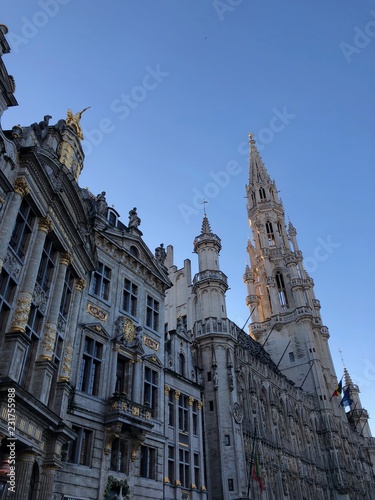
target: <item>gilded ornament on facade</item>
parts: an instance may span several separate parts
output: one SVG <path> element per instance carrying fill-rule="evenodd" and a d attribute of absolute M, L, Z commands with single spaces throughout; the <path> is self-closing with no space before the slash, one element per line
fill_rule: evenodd
<path fill-rule="evenodd" d="M 132 320 L 128 318 L 127 317 L 124 321 L 123 329 L 124 337 L 127 340 L 125 341 L 131 342 L 134 340 L 135 336 L 135 328 L 134 324 Z"/>
<path fill-rule="evenodd" d="M 27 294 L 18 299 L 16 309 L 13 318 L 11 329 L 12 332 L 19 331 L 25 332 L 27 324 L 31 306 L 31 301 L 32 299 L 31 294 Z"/>
<path fill-rule="evenodd" d="M 97 306 L 93 305 L 95 304 L 87 303 L 87 306 L 86 311 L 97 319 L 98 319 L 105 322 L 108 318 L 108 313 L 107 313 L 103 310 Z"/>
<path fill-rule="evenodd" d="M 25 195 L 29 194 L 30 190 L 26 181 L 23 177 L 20 177 L 16 179 L 14 183 L 14 191 L 22 197 L 27 196 Z"/>
<path fill-rule="evenodd" d="M 71 253 L 69 251 L 61 253 L 60 262 L 62 265 L 69 266 L 72 262 L 73 258 Z"/>
<path fill-rule="evenodd" d="M 47 216 L 40 218 L 38 222 L 38 229 L 48 234 L 50 232 L 53 230 L 53 223 L 50 217 L 47 214 Z"/>
<path fill-rule="evenodd" d="M 143 337 L 143 344 L 156 351 L 160 350 L 159 349 L 159 343 L 149 337 L 145 335 Z"/>
<path fill-rule="evenodd" d="M 44 332 L 42 343 L 42 353 L 39 359 L 46 360 L 51 360 L 53 355 L 56 336 L 56 329 L 55 325 L 47 323 L 45 327 Z"/>
<path fill-rule="evenodd" d="M 71 346 L 66 346 L 65 349 L 62 366 L 62 370 L 60 378 L 61 381 L 67 381 L 70 379 L 71 369 L 73 351 L 73 347 Z"/>
<path fill-rule="evenodd" d="M 76 290 L 80 292 L 82 292 L 86 285 L 86 283 L 85 279 L 81 278 L 78 278 L 76 281 L 75 286 Z"/>

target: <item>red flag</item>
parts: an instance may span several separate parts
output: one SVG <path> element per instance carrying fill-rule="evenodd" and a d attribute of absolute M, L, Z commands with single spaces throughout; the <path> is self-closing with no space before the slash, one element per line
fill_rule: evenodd
<path fill-rule="evenodd" d="M 253 479 L 259 483 L 260 491 L 263 492 L 264 487 L 263 480 L 261 476 L 261 472 L 260 469 L 258 452 L 256 450 L 254 456 L 253 474 L 252 472 Z"/>
<path fill-rule="evenodd" d="M 330 400 L 334 397 L 341 396 L 342 390 L 342 379 L 341 379 L 332 395 L 330 399 Z"/>

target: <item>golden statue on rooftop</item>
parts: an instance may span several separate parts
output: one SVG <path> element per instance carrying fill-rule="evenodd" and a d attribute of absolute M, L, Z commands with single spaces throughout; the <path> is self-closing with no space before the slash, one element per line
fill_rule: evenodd
<path fill-rule="evenodd" d="M 83 140 L 83 135 L 82 130 L 80 125 L 80 121 L 83 113 L 88 109 L 90 108 L 90 106 L 85 108 L 81 111 L 74 114 L 73 113 L 70 108 L 67 110 L 66 125 L 70 126 L 76 131 L 77 135 L 80 140 Z"/>

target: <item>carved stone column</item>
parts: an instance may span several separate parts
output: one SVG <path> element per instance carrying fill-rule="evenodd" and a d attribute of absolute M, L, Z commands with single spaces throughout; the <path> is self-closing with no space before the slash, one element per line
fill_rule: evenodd
<path fill-rule="evenodd" d="M 75 291 L 73 304 L 69 322 L 67 326 L 68 335 L 66 339 L 63 359 L 62 366 L 60 374 L 60 381 L 69 381 L 71 377 L 71 368 L 72 362 L 73 348 L 76 330 L 77 321 L 81 300 L 81 296 L 82 292 L 85 287 L 86 283 L 83 278 L 78 278 L 75 284 Z"/>
<path fill-rule="evenodd" d="M 52 465 L 50 466 L 45 466 L 42 468 L 41 483 L 40 485 L 39 500 L 51 500 L 52 496 L 53 486 L 57 467 Z"/>
<path fill-rule="evenodd" d="M 15 180 L 14 187 L 14 192 L 12 198 L 9 203 L 6 212 L 3 217 L 2 223 L 0 227 L 0 273 L 1 273 L 5 257 L 6 257 L 8 247 L 13 231 L 15 222 L 23 197 L 27 195 L 30 191 L 26 181 L 23 177 L 20 177 Z"/>
<path fill-rule="evenodd" d="M 16 465 L 16 498 L 19 500 L 27 500 L 29 497 L 29 491 L 32 473 L 33 467 L 35 460 L 35 453 L 31 451 L 25 451 L 16 455 L 18 455 Z"/>
<path fill-rule="evenodd" d="M 29 259 L 27 263 L 27 268 L 20 294 L 19 294 L 13 318 L 11 329 L 12 332 L 25 332 L 31 307 L 32 295 L 34 289 L 38 271 L 46 236 L 53 228 L 52 222 L 49 216 L 40 219 L 36 239 Z"/>
<path fill-rule="evenodd" d="M 67 268 L 72 261 L 72 256 L 68 251 L 61 254 L 59 267 L 50 303 L 49 313 L 44 330 L 43 339 L 41 344 L 42 350 L 41 348 L 40 359 L 43 360 L 50 361 L 53 356 L 54 348 L 56 337 L 59 312 L 64 285 L 64 281 Z"/>

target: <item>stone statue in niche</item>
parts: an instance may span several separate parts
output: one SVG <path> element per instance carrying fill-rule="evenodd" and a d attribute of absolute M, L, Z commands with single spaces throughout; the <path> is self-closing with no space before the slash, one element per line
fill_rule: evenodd
<path fill-rule="evenodd" d="M 138 216 L 136 207 L 133 208 L 133 209 L 129 211 L 129 221 L 128 226 L 131 227 L 137 228 L 140 224 L 141 223 L 141 219 Z"/>
<path fill-rule="evenodd" d="M 106 200 L 106 192 L 103 191 L 103 192 L 97 195 L 96 200 L 97 208 L 97 212 L 100 214 L 105 215 L 106 211 L 108 206 Z"/>

